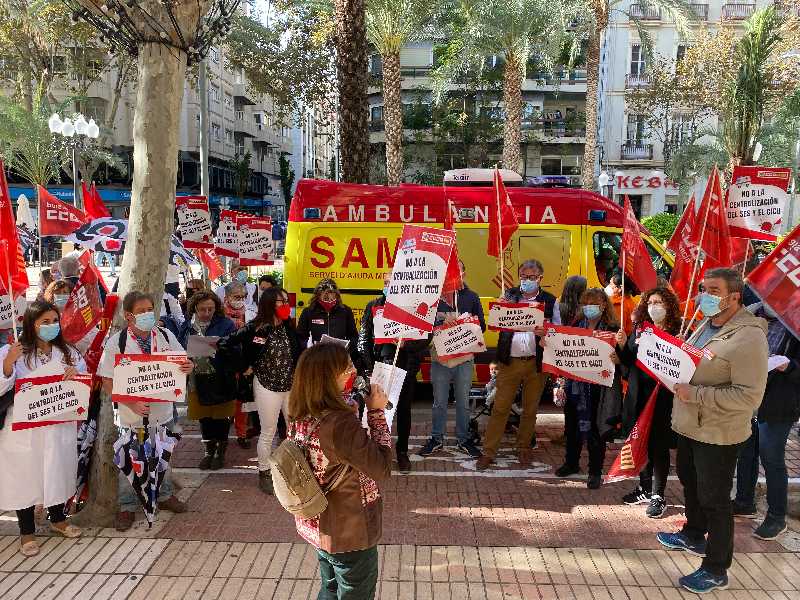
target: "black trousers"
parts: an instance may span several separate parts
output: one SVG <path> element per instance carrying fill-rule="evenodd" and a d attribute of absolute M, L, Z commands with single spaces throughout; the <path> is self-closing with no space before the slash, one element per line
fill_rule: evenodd
<path fill-rule="evenodd" d="M 36 529 L 35 522 L 35 506 L 16 511 L 20 531 L 20 535 L 33 535 Z M 48 515 L 51 523 L 60 523 L 66 520 L 64 513 L 64 503 L 48 507 Z"/>
<path fill-rule="evenodd" d="M 199 419 L 201 431 L 202 439 L 206 441 L 223 441 L 227 442 L 228 439 L 231 422 L 230 418 L 217 419 L 207 417 Z"/>
<path fill-rule="evenodd" d="M 732 564 L 734 525 L 731 497 L 731 492 L 739 445 L 717 445 L 700 442 L 678 435 L 678 442 L 676 466 L 679 479 L 684 489 L 686 521 L 682 531 L 691 541 L 700 542 L 707 533 L 706 554 L 701 566 L 714 575 L 723 575 Z"/>
<path fill-rule="evenodd" d="M 582 434 L 579 427 L 579 418 L 576 399 L 572 397 L 568 397 L 564 407 L 565 421 L 565 464 L 576 469 L 580 466 L 580 457 L 583 446 L 585 440 L 589 456 L 589 475 L 601 475 L 606 451 L 606 442 L 601 438 L 597 424 L 597 412 L 599 403 L 595 397 L 595 390 L 593 389 L 591 404 L 591 426 L 589 431 Z"/>
<path fill-rule="evenodd" d="M 640 472 L 640 485 L 643 490 L 656 494 L 664 498 L 670 467 L 670 451 L 669 447 L 658 447 L 656 448 L 650 448 L 648 454 L 648 462 L 644 469 Z"/>
<path fill-rule="evenodd" d="M 411 360 L 400 361 L 403 357 L 402 351 L 398 361 L 398 366 L 408 371 L 402 389 L 395 414 L 395 419 L 397 427 L 397 434 L 396 451 L 398 454 L 403 453 L 408 453 L 408 446 L 411 428 L 411 407 L 415 396 L 416 380 L 418 365 L 416 361 Z"/>

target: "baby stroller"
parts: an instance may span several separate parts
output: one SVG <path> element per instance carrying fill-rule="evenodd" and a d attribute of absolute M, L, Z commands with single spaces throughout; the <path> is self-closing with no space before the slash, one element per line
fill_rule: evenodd
<path fill-rule="evenodd" d="M 475 406 L 474 410 L 469 422 L 469 432 L 470 440 L 477 446 L 481 445 L 480 425 L 479 424 L 482 417 L 488 417 L 491 413 L 496 392 L 496 388 L 495 377 L 493 376 L 484 388 L 477 388 L 473 387 L 470 394 L 470 404 Z M 520 422 L 521 408 L 519 394 L 518 390 L 517 398 L 513 404 L 506 425 L 505 431 L 508 435 L 516 433 Z"/>

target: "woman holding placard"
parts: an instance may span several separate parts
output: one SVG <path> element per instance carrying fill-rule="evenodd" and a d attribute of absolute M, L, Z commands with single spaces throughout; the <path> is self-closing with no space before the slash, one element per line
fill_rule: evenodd
<path fill-rule="evenodd" d="M 632 317 L 634 328 L 633 334 L 628 337 L 622 328 L 617 334 L 617 351 L 621 364 L 628 368 L 628 388 L 623 404 L 622 421 L 625 432 L 630 432 L 658 383 L 651 376 L 637 365 L 638 341 L 642 325 L 650 323 L 672 335 L 678 335 L 681 323 L 680 302 L 676 295 L 667 287 L 657 287 L 644 293 Z M 646 515 L 651 518 L 663 517 L 667 506 L 665 498 L 666 485 L 670 467 L 670 449 L 676 445 L 675 435 L 671 427 L 673 393 L 661 385 L 656 398 L 648 445 L 648 463 L 640 474 L 640 482 L 636 489 L 622 497 L 622 501 L 627 505 L 648 504 Z"/>
<path fill-rule="evenodd" d="M 589 456 L 589 472 L 586 485 L 590 489 L 600 488 L 602 481 L 602 471 L 606 447 L 604 432 L 611 428 L 603 422 L 603 406 L 619 393 L 619 377 L 615 377 L 614 384 L 611 388 L 596 384 L 559 377 L 556 394 L 558 399 L 564 403 L 566 447 L 565 463 L 554 472 L 559 477 L 566 477 L 580 472 L 580 455 L 585 440 Z M 573 325 L 579 328 L 602 331 L 618 331 L 619 323 L 610 300 L 602 288 L 590 288 L 583 293 L 580 300 L 583 316 Z"/>
<path fill-rule="evenodd" d="M 20 529 L 20 552 L 26 556 L 34 556 L 40 552 L 35 536 L 34 506 L 40 504 L 48 507 L 51 531 L 70 539 L 81 535 L 81 530 L 65 521 L 64 504 L 75 493 L 77 466 L 77 430 L 74 421 L 12 431 L 13 404 L 5 415 L 4 426 L 0 427 L 0 454 L 2 461 L 0 472 L 0 510 L 16 510 Z M 18 342 L 3 347 L 0 351 L 2 374 L 0 378 L 0 395 L 12 391 L 18 378 L 34 376 L 61 375 L 67 380 L 86 368 L 79 352 L 65 341 L 61 334 L 58 309 L 53 304 L 37 301 L 31 304 L 24 314 L 21 334 Z"/>

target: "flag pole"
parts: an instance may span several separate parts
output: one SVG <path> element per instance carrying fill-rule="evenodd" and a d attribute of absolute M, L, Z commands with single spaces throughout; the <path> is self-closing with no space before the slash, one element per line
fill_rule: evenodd
<path fill-rule="evenodd" d="M 626 253 L 624 248 L 622 248 L 622 261 L 621 284 L 621 291 L 620 314 L 620 326 L 624 331 L 625 311 L 624 305 L 625 293 L 625 283 L 626 261 Z"/>
<path fill-rule="evenodd" d="M 706 209 L 703 220 L 700 237 L 699 241 L 692 274 L 688 291 L 681 324 L 681 335 L 685 334 L 686 320 L 688 315 L 689 301 L 692 296 L 693 288 L 699 267 L 700 255 L 703 245 L 707 222 L 709 211 L 710 213 L 711 199 L 710 197 Z"/>
<path fill-rule="evenodd" d="M 7 273 L 7 281 L 5 282 L 9 296 L 12 322 L 12 329 L 15 343 L 19 341 L 19 335 L 17 329 L 17 317 L 14 294 L 12 288 L 12 280 L 9 253 L 10 255 L 9 245 L 5 239 L 1 243 L 4 251 Z"/>
<path fill-rule="evenodd" d="M 404 340 L 400 337 L 397 341 L 396 348 L 392 364 L 392 367 L 387 385 L 388 389 L 383 391 L 387 394 L 387 399 L 393 384 L 393 380 L 395 375 L 397 362 L 398 360 L 400 350 L 402 346 Z M 388 400 L 385 408 L 390 410 L 393 408 L 393 404 L 390 402 Z"/>
<path fill-rule="evenodd" d="M 501 293 L 501 297 L 505 297 L 504 260 L 504 252 L 502 236 L 501 207 L 500 203 L 499 186 L 500 175 L 496 164 L 495 167 L 495 181 L 496 203 L 498 230 L 498 252 L 500 264 Z"/>
<path fill-rule="evenodd" d="M 37 199 L 38 227 L 38 247 L 39 267 L 40 283 L 42 279 L 43 265 L 42 243 L 41 226 L 42 219 L 41 218 L 41 203 L 40 188 L 38 185 L 36 189 Z M 45 292 L 42 289 L 41 292 Z"/>
<path fill-rule="evenodd" d="M 688 323 L 685 331 L 682 331 L 679 335 L 679 337 L 685 338 L 683 337 L 688 334 L 689 326 L 689 324 L 693 323 L 696 319 L 700 311 L 700 309 L 699 305 L 698 305 L 691 319 Z"/>
<path fill-rule="evenodd" d="M 748 242 L 746 246 L 746 250 L 743 264 L 742 269 L 742 278 L 744 278 L 746 273 L 747 263 L 749 258 L 749 254 L 751 243 L 749 239 Z"/>

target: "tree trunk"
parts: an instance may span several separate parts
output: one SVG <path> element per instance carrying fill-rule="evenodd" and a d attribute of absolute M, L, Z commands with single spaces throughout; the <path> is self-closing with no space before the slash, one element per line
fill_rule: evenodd
<path fill-rule="evenodd" d="M 503 162 L 503 167 L 520 173 L 521 165 L 520 145 L 521 141 L 521 117 L 522 107 L 521 94 L 522 76 L 524 65 L 515 55 L 507 53 L 504 71 L 503 96 L 505 108 L 504 127 Z"/>
<path fill-rule="evenodd" d="M 383 96 L 384 104 L 383 111 L 385 126 L 386 148 L 386 160 L 387 182 L 390 186 L 401 185 L 403 178 L 403 152 L 402 148 L 403 124 L 401 89 L 400 56 L 398 51 L 382 56 L 383 64 Z"/>
<path fill-rule="evenodd" d="M 367 45 L 365 21 L 365 0 L 335 0 L 335 11 L 336 33 L 335 37 L 337 74 L 339 98 L 340 140 L 341 180 L 345 182 L 356 183 L 367 183 L 369 178 L 369 144 L 367 86 L 368 82 L 367 61 Z"/>
<path fill-rule="evenodd" d="M 598 120 L 598 89 L 601 43 L 603 30 L 607 24 L 607 17 L 604 22 L 597 24 L 595 28 L 590 31 L 587 48 L 586 106 L 585 110 L 586 120 L 585 143 L 581 172 L 583 189 L 595 190 L 595 178 Z"/>

